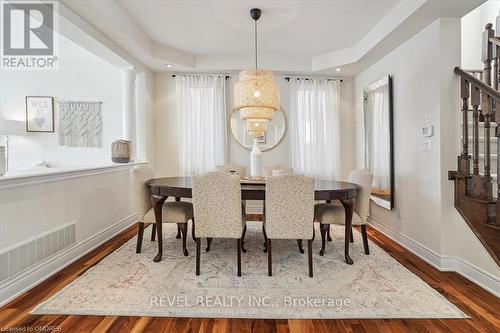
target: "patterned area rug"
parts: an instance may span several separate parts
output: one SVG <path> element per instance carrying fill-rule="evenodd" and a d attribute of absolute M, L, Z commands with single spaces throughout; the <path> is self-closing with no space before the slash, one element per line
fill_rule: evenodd
<path fill-rule="evenodd" d="M 320 240 L 313 242 L 314 278 L 308 278 L 307 254 L 300 254 L 295 241 L 273 241 L 273 277 L 267 277 L 267 255 L 262 250 L 263 241 L 260 223 L 248 222 L 246 245 L 248 252 L 242 254 L 242 277 L 238 278 L 236 274 L 236 241 L 214 239 L 210 253 L 203 250 L 201 256 L 201 276 L 195 276 L 195 245 L 193 239 L 188 240 L 189 257 L 183 257 L 181 250 L 181 240 L 175 239 L 176 227 L 164 225 L 164 257 L 160 263 L 153 263 L 157 244 L 148 239 L 150 229 L 146 230 L 142 253 L 135 254 L 136 238 L 132 239 L 69 285 L 33 310 L 33 314 L 102 315 L 228 318 L 309 318 L 468 318 L 465 314 L 436 291 L 370 241 L 370 255 L 364 255 L 360 233 L 354 232 L 355 243 L 351 245 L 351 255 L 355 265 L 346 265 L 343 256 L 343 227 L 332 226 L 333 243 L 327 243 L 326 256 L 319 256 Z"/>

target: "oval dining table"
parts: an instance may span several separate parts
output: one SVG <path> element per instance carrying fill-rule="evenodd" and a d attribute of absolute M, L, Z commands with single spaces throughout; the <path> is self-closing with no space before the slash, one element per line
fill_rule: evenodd
<path fill-rule="evenodd" d="M 161 261 L 163 252 L 162 233 L 162 208 L 164 203 L 168 197 L 174 197 L 178 202 L 183 198 L 192 198 L 191 177 L 166 177 L 164 178 L 155 178 L 147 181 L 146 184 L 150 188 L 151 194 L 151 200 L 154 211 L 158 244 L 158 252 L 154 259 L 155 263 Z M 337 200 L 341 203 L 345 210 L 345 262 L 353 265 L 353 261 L 349 255 L 349 245 L 351 234 L 353 208 L 354 200 L 360 187 L 352 183 L 338 181 L 320 180 L 315 180 L 315 200 L 324 200 L 329 203 L 333 200 Z M 264 183 L 260 182 L 246 181 L 242 178 L 241 189 L 241 200 L 260 200 L 265 201 L 266 195 L 266 188 Z"/>

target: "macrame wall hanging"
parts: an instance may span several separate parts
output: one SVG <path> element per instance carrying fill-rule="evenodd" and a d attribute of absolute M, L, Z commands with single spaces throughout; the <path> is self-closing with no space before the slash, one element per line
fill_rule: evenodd
<path fill-rule="evenodd" d="M 102 102 L 72 101 L 61 101 L 59 104 L 59 145 L 78 147 L 102 147 Z"/>

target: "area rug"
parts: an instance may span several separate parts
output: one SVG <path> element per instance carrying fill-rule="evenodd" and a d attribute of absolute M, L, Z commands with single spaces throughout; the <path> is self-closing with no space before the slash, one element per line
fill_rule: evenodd
<path fill-rule="evenodd" d="M 236 276 L 236 240 L 213 239 L 211 252 L 201 252 L 201 276 L 195 276 L 195 244 L 192 238 L 188 240 L 189 257 L 182 256 L 181 241 L 175 238 L 176 226 L 164 226 L 164 259 L 158 263 L 152 262 L 157 250 L 157 242 L 151 242 L 148 238 L 150 229 L 146 230 L 142 253 L 135 254 L 136 238 L 132 239 L 52 297 L 35 308 L 31 314 L 97 315 L 183 317 L 210 318 L 272 318 L 277 319 L 358 318 L 468 318 L 465 314 L 440 294 L 370 241 L 370 255 L 365 255 L 360 235 L 356 230 L 354 235 L 355 241 L 351 246 L 351 255 L 354 265 L 346 265 L 343 255 L 343 226 L 332 226 L 333 242 L 327 243 L 326 253 L 323 257 L 319 256 L 320 240 L 316 239 L 313 246 L 314 278 L 308 278 L 307 253 L 300 254 L 295 241 L 273 241 L 273 277 L 267 277 L 267 254 L 263 252 L 263 241 L 260 223 L 248 222 L 246 245 L 248 252 L 242 254 L 242 277 Z"/>

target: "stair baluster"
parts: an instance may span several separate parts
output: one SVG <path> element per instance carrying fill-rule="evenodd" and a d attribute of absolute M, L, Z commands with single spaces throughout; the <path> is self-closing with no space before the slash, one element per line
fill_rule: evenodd
<path fill-rule="evenodd" d="M 472 132 L 473 138 L 473 176 L 479 176 L 479 113 L 478 109 L 480 102 L 480 95 L 479 90 L 476 86 L 472 85 L 471 90 L 471 102 L 473 109 L 473 134 Z"/>

